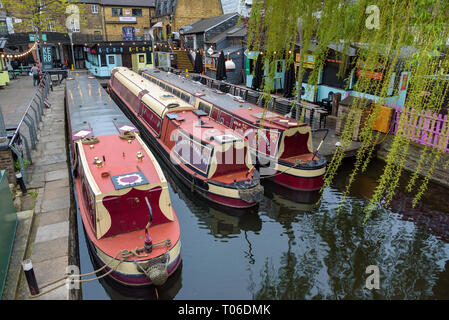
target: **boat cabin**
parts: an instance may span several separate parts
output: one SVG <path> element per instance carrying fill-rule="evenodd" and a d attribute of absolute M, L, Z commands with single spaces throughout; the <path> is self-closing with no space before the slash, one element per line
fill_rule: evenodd
<path fill-rule="evenodd" d="M 188 80 L 174 74 L 152 69 L 145 69 L 142 75 L 158 86 L 177 95 L 195 106 L 198 110 L 202 110 L 206 115 L 231 129 L 238 134 L 245 137 L 252 152 L 256 151 L 262 156 L 287 160 L 297 157 L 310 157 L 313 153 L 312 135 L 310 126 L 293 119 L 248 102 L 239 97 L 226 94 L 215 89 L 209 88 L 198 82 Z"/>
<path fill-rule="evenodd" d="M 153 135 L 158 138 L 168 151 L 172 160 L 183 163 L 196 173 L 208 179 L 216 178 L 233 172 L 237 175 L 226 180 L 238 179 L 252 167 L 250 155 L 247 151 L 248 145 L 247 141 L 239 134 L 213 119 L 205 112 L 188 103 L 190 98 L 188 93 L 169 86 L 159 86 L 147 81 L 141 76 L 125 68 L 116 68 L 111 79 L 111 83 L 123 96 L 130 106 L 143 120 L 151 130 Z"/>

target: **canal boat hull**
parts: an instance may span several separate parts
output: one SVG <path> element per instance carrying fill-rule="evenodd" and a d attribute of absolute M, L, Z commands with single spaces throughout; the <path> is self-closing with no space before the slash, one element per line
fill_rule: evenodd
<path fill-rule="evenodd" d="M 137 130 L 95 79 L 91 77 L 81 76 L 68 79 L 66 85 L 65 100 L 70 146 L 70 159 L 75 200 L 77 213 L 81 218 L 88 246 L 93 257 L 111 279 L 123 285 L 132 286 L 162 285 L 179 266 L 181 259 L 181 247 L 179 222 L 175 212 L 171 205 L 167 182 L 162 171 L 153 155 L 140 137 Z"/>
<path fill-rule="evenodd" d="M 153 285 L 152 281 L 142 272 L 136 267 L 136 263 L 132 261 L 127 261 L 120 263 L 120 260 L 106 254 L 87 237 L 88 244 L 90 252 L 94 253 L 92 257 L 99 269 L 103 268 L 102 274 L 110 273 L 108 275 L 110 279 L 112 279 L 122 285 L 130 287 L 144 287 Z M 181 244 L 180 239 L 177 244 L 173 248 L 168 251 L 170 258 L 167 268 L 168 277 L 169 277 L 176 272 L 182 261 L 180 252 Z M 156 259 L 149 259 L 145 260 L 139 260 L 138 263 L 143 265 L 152 263 Z M 113 266 L 119 264 L 117 271 L 112 269 L 108 264 L 108 263 Z M 156 260 L 162 258 L 159 255 Z M 111 258 L 113 262 L 111 263 Z"/>
<path fill-rule="evenodd" d="M 188 96 L 191 103 L 208 114 L 211 118 L 216 119 L 232 129 L 260 130 L 258 119 L 254 119 L 253 115 L 264 112 L 273 116 L 277 120 L 265 122 L 265 126 L 279 131 L 279 144 L 276 148 L 284 150 L 292 145 L 286 145 L 285 139 L 289 139 L 294 145 L 299 143 L 291 138 L 295 135 L 300 136 L 299 132 L 283 137 L 291 127 L 289 126 L 282 128 L 281 121 L 286 122 L 287 118 L 273 111 L 265 111 L 260 107 L 250 102 L 237 99 L 211 88 L 207 88 L 189 79 L 158 70 L 145 69 L 142 73 L 143 77 L 163 87 L 170 87 Z M 296 158 L 303 160 L 301 164 L 296 163 L 296 159 L 287 160 L 281 159 L 277 156 L 268 156 L 252 147 L 250 149 L 254 165 L 258 162 L 269 163 L 273 169 L 267 170 L 265 175 L 263 168 L 260 172 L 261 177 L 269 179 L 276 183 L 292 190 L 305 191 L 314 191 L 319 190 L 323 187 L 327 161 L 318 153 L 314 153 L 310 146 L 311 140 L 306 142 L 308 150 L 304 147 L 304 154 Z M 272 138 L 267 132 L 267 142 Z M 305 128 L 305 124 L 298 125 Z"/>
<path fill-rule="evenodd" d="M 233 183 L 220 183 L 211 179 L 200 179 L 195 171 L 190 169 L 178 159 L 174 159 L 169 148 L 163 144 L 150 127 L 143 119 L 140 111 L 136 112 L 135 108 L 131 106 L 116 88 L 112 84 L 112 78 L 108 84 L 108 90 L 111 97 L 133 123 L 140 131 L 144 140 L 154 148 L 157 153 L 183 183 L 193 191 L 197 193 L 207 200 L 219 205 L 236 209 L 246 209 L 258 206 L 258 201 L 246 201 L 241 198 L 239 188 Z M 254 193 L 258 197 L 263 195 L 263 188 L 259 185 L 255 184 L 251 182 L 249 190 Z"/>

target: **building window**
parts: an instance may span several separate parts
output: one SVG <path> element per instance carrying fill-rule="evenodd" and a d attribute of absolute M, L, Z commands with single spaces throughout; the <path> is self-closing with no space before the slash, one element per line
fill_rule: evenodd
<path fill-rule="evenodd" d="M 276 72 L 278 73 L 282 73 L 283 69 L 283 65 L 282 61 L 277 61 L 277 68 Z"/>
<path fill-rule="evenodd" d="M 94 40 L 102 40 L 102 36 L 101 31 L 94 31 Z"/>
<path fill-rule="evenodd" d="M 98 14 L 98 5 L 91 5 L 91 12 L 94 14 Z"/>
<path fill-rule="evenodd" d="M 108 56 L 108 61 L 109 59 L 108 63 L 109 61 L 109 65 L 114 65 L 115 63 L 115 57 L 113 55 L 109 55 L 111 56 Z"/>
<path fill-rule="evenodd" d="M 121 8 L 112 8 L 112 16 L 122 16 L 123 14 L 123 9 Z"/>
<path fill-rule="evenodd" d="M 142 9 L 132 9 L 132 15 L 135 16 L 141 17 L 142 15 Z"/>

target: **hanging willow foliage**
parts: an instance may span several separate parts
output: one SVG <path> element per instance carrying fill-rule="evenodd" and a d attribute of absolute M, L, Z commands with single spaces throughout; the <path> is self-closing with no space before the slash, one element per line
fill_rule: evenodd
<path fill-rule="evenodd" d="M 405 124 L 405 114 L 412 111 L 416 114 L 429 112 L 440 113 L 448 89 L 449 57 L 445 54 L 449 35 L 449 0 L 358 0 L 354 1 L 338 0 L 254 0 L 248 27 L 248 46 L 250 50 L 262 51 L 269 64 L 267 78 L 274 77 L 275 59 L 286 59 L 287 65 L 294 62 L 293 54 L 296 44 L 301 48 L 299 70 L 296 75 L 297 82 L 301 85 L 305 70 L 302 62 L 306 53 L 314 56 L 315 66 L 308 78 L 308 84 L 313 85 L 316 91 L 319 77 L 329 53 L 329 47 L 336 48 L 336 59 L 341 60 L 339 76 L 347 75 L 363 63 L 363 72 L 376 72 L 382 66 L 383 80 L 378 82 L 368 77 L 359 77 L 357 82 L 351 90 L 356 91 L 363 97 L 369 93 L 379 97 L 378 104 L 386 100 L 394 77 L 400 77 L 399 71 L 407 71 L 409 80 L 406 100 L 397 131 L 385 160 L 386 164 L 373 195 L 365 209 L 365 221 L 380 202 L 386 205 L 391 201 L 399 182 L 411 141 L 409 128 Z M 442 129 L 446 138 L 441 141 L 440 148 L 424 147 L 420 155 L 416 171 L 411 177 L 406 189 L 410 192 L 416 191 L 414 205 L 418 202 L 425 191 L 436 166 L 449 167 L 449 161 L 441 165 L 443 151 L 447 142 L 448 126 Z M 366 171 L 376 146 L 381 139 L 380 133 L 369 129 L 379 115 L 375 108 L 359 135 L 361 146 L 357 153 L 355 163 L 341 202 L 340 209 L 358 173 Z M 341 146 L 337 147 L 326 171 L 324 189 L 330 186 L 351 142 L 357 114 L 362 107 L 360 99 L 354 99 L 340 138 Z M 262 88 L 268 97 L 272 89 L 272 83 L 268 80 Z M 351 59 L 349 53 L 352 48 L 357 55 Z M 424 176 L 418 187 L 419 173 Z M 302 120 L 303 115 L 296 114 L 298 120 Z M 350 87 L 348 78 L 345 86 Z M 378 11 L 378 19 L 373 19 Z M 423 95 L 423 90 L 430 94 Z"/>

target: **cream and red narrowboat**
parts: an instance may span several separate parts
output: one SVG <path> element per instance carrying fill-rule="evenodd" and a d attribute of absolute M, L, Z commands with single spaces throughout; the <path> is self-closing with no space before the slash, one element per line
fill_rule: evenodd
<path fill-rule="evenodd" d="M 155 69 L 143 69 L 142 76 L 164 89 L 182 97 L 197 108 L 203 111 L 213 119 L 245 136 L 248 141 L 253 158 L 253 164 L 260 164 L 260 176 L 269 178 L 274 182 L 290 189 L 305 191 L 315 191 L 321 189 L 324 183 L 324 177 L 327 161 L 313 147 L 311 126 L 305 123 L 301 123 L 294 119 L 286 117 L 274 111 L 270 111 L 242 99 L 206 86 L 183 76 Z"/>
<path fill-rule="evenodd" d="M 98 265 L 104 266 L 104 271 L 111 278 L 122 284 L 131 286 L 162 285 L 181 263 L 180 227 L 175 211 L 171 204 L 167 181 L 156 159 L 140 137 L 138 131 L 112 100 L 95 78 L 86 76 L 77 76 L 66 80 L 65 101 L 70 140 L 70 147 L 73 183 L 78 212 L 81 216 L 88 244 Z"/>
<path fill-rule="evenodd" d="M 200 195 L 209 200 L 223 206 L 242 209 L 256 206 L 263 198 L 263 188 L 260 184 L 258 171 L 251 164 L 250 154 L 247 141 L 239 134 L 207 116 L 204 111 L 197 109 L 172 93 L 165 90 L 125 67 L 114 68 L 109 83 L 109 89 L 111 96 L 139 129 L 146 140 L 160 155 L 165 162 L 181 180 L 185 184 Z"/>

